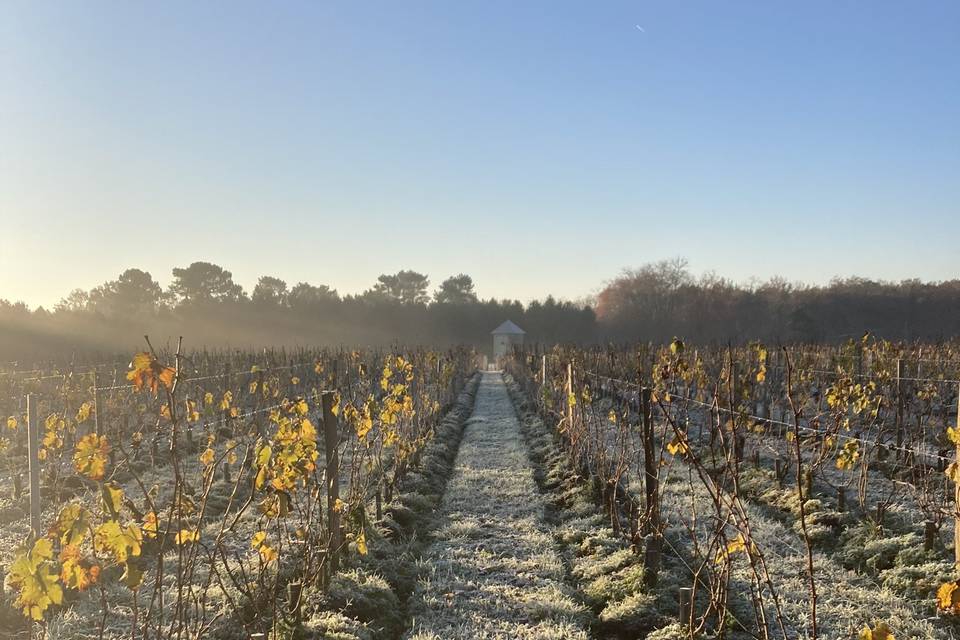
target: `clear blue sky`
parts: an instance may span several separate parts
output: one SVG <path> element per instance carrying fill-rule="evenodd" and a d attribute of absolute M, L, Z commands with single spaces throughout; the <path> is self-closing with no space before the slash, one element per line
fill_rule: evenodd
<path fill-rule="evenodd" d="M 249 291 L 260 274 L 330 285 L 345 293 L 366 289 L 380 273 L 413 267 L 438 281 L 459 271 L 473 275 L 480 295 L 528 299 L 550 293 L 573 299 L 595 291 L 624 267 L 685 255 L 696 272 L 711 270 L 739 281 L 776 275 L 822 283 L 835 275 L 936 280 L 960 277 L 960 2 L 450 2 L 43 2 L 6 0 L 0 14 L 0 297 L 50 305 L 75 287 L 91 288 L 133 265 L 150 271 L 165 286 L 172 268 L 203 258 L 226 266 Z"/>

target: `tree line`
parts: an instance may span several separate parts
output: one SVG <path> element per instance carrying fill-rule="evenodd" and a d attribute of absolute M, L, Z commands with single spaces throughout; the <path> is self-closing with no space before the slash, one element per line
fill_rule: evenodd
<path fill-rule="evenodd" d="M 48 311 L 0 299 L 0 360 L 46 358 L 72 351 L 111 353 L 140 343 L 145 332 L 156 340 L 174 340 L 182 334 L 192 345 L 246 348 L 280 344 L 290 346 L 323 344 L 352 346 L 406 344 L 454 345 L 465 344 L 488 350 L 491 330 L 509 318 L 543 342 L 589 342 L 595 340 L 596 319 L 590 306 L 557 300 L 551 296 L 525 304 L 515 300 L 479 299 L 472 278 L 462 273 L 445 279 L 431 292 L 429 277 L 410 269 L 380 276 L 369 289 L 357 295 L 342 295 L 329 286 L 300 282 L 290 286 L 278 276 L 261 276 L 249 295 L 233 278 L 232 272 L 210 262 L 196 262 L 186 267 L 173 268 L 171 284 L 164 290 L 149 272 L 134 268 L 125 270 L 115 279 L 89 290 L 75 289 Z"/>
<path fill-rule="evenodd" d="M 960 280 L 924 282 L 914 279 L 897 282 L 883 282 L 860 277 L 836 278 L 823 286 L 792 283 L 777 277 L 761 283 L 739 284 L 711 273 L 694 277 L 684 259 L 673 259 L 648 264 L 636 269 L 627 270 L 607 284 L 594 301 L 601 334 L 605 339 L 666 341 L 675 336 L 684 336 L 697 341 L 718 343 L 760 340 L 770 343 L 840 343 L 868 331 L 891 340 L 940 340 L 960 336 Z"/>
<path fill-rule="evenodd" d="M 605 284 L 595 297 L 579 304 L 549 297 L 524 304 L 515 300 L 480 299 L 471 277 L 463 273 L 447 278 L 431 291 L 429 277 L 410 269 L 382 275 L 364 293 L 343 296 L 329 286 L 299 282 L 291 286 L 277 276 L 262 276 L 249 295 L 222 266 L 202 261 L 173 269 L 171 285 L 164 289 L 148 272 L 133 268 L 89 291 L 74 289 L 50 311 L 0 299 L 0 360 L 40 359 L 70 352 L 117 352 L 139 344 L 145 332 L 160 341 L 184 335 L 192 345 L 246 348 L 270 345 L 315 345 L 466 344 L 489 350 L 491 329 L 509 318 L 526 330 L 532 343 L 666 341 L 677 335 L 696 342 L 841 342 L 869 331 L 890 339 L 943 339 L 960 335 L 960 280 L 882 282 L 856 277 L 832 280 L 828 285 L 806 285 L 775 278 L 761 283 L 739 284 L 713 274 L 694 276 L 683 259 L 672 259 L 627 270 Z"/>

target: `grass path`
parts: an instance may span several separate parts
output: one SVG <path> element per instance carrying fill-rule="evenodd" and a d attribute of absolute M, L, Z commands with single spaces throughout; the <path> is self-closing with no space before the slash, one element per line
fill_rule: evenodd
<path fill-rule="evenodd" d="M 411 601 L 412 626 L 407 638 L 418 640 L 437 639 L 588 639 L 585 609 L 574 600 L 564 582 L 564 568 L 551 540 L 550 529 L 544 519 L 544 502 L 537 489 L 514 409 L 500 373 L 484 373 L 474 408 L 457 456 L 454 472 L 441 505 L 441 522 L 424 562 L 431 568 Z"/>

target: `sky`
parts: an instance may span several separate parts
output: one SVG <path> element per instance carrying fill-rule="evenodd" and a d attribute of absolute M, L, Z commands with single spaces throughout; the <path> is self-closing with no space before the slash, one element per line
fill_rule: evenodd
<path fill-rule="evenodd" d="M 960 2 L 513 2 L 135 2 L 6 0 L 0 4 L 0 297 L 49 307 L 74 288 L 90 289 L 130 267 L 144 268 L 165 286 L 173 269 L 201 259 L 225 266 L 249 292 L 261 274 L 331 286 L 346 294 L 368 289 L 380 274 L 408 268 L 429 274 L 434 284 L 460 271 L 473 276 L 480 296 L 526 300 L 547 295 L 576 299 L 595 292 L 623 269 L 674 256 L 686 256 L 694 272 L 712 271 L 740 282 L 780 275 L 792 281 L 825 282 L 835 276 L 940 280 L 960 275 Z"/>

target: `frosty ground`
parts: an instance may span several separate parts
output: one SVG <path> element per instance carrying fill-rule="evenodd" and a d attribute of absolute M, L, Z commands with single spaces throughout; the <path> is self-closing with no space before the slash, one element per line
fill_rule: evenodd
<path fill-rule="evenodd" d="M 484 372 L 473 415 L 468 423 L 442 505 L 441 524 L 424 561 L 431 567 L 411 603 L 412 628 L 407 637 L 418 640 L 441 638 L 589 638 L 584 622 L 585 612 L 564 583 L 564 565 L 552 542 L 550 527 L 544 518 L 545 504 L 537 489 L 514 409 L 500 374 Z"/>

